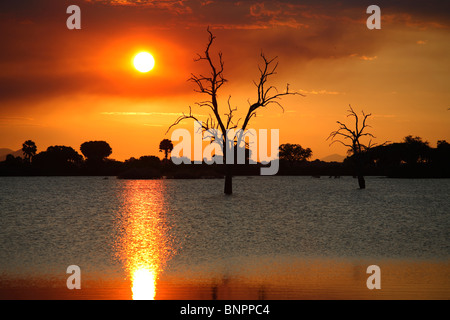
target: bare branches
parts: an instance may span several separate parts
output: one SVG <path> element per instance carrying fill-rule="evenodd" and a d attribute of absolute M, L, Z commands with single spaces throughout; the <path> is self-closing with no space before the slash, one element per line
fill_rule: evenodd
<path fill-rule="evenodd" d="M 363 151 L 367 151 L 372 148 L 377 147 L 385 146 L 386 144 L 390 143 L 390 141 L 386 141 L 380 144 L 376 143 L 372 143 L 372 140 L 370 140 L 367 146 L 363 146 L 363 145 L 361 146 L 365 148 L 364 149 Z"/>
<path fill-rule="evenodd" d="M 195 103 L 200 107 L 204 107 L 208 108 L 210 112 L 206 123 L 202 123 L 202 130 L 207 131 L 211 129 L 220 129 L 223 138 L 222 139 L 223 146 L 230 143 L 235 143 L 235 141 L 227 141 L 227 130 L 239 128 L 240 118 L 235 122 L 235 114 L 237 111 L 237 107 L 232 107 L 230 102 L 231 96 L 227 100 L 228 111 L 222 114 L 219 109 L 218 94 L 219 89 L 228 81 L 224 77 L 224 64 L 222 52 L 217 53 L 217 58 L 213 59 L 211 54 L 211 50 L 215 37 L 208 27 L 208 41 L 203 55 L 198 55 L 195 61 L 205 61 L 209 70 L 209 74 L 205 75 L 199 75 L 191 74 L 189 81 L 195 82 L 196 87 L 195 91 L 209 96 L 206 101 Z M 279 92 L 276 87 L 272 85 L 268 85 L 268 81 L 271 76 L 276 74 L 276 70 L 278 66 L 277 57 L 269 59 L 261 52 L 262 64 L 258 65 L 259 77 L 257 81 L 254 81 L 257 91 L 257 99 L 255 103 L 250 103 L 241 128 L 244 132 L 251 118 L 255 117 L 258 109 L 273 103 L 279 106 L 284 110 L 279 101 L 280 98 L 287 95 L 303 95 L 297 92 L 290 92 L 288 83 L 284 92 Z M 188 119 L 199 121 L 192 113 L 189 107 L 189 114 L 183 114 L 169 127 L 168 131 L 182 121 Z"/>
<path fill-rule="evenodd" d="M 264 62 L 264 67 L 262 68 L 258 66 L 260 73 L 259 83 L 254 82 L 257 87 L 258 95 L 258 101 L 253 105 L 257 105 L 259 107 L 263 107 L 272 102 L 276 102 L 279 106 L 279 103 L 273 100 L 279 99 L 282 96 L 289 95 L 302 94 L 295 92 L 289 92 L 289 84 L 287 84 L 285 92 L 279 93 L 277 89 L 273 85 L 266 88 L 266 84 L 270 76 L 275 75 L 278 66 L 277 57 L 272 59 L 268 60 L 262 52 L 261 56 Z M 271 95 L 271 91 L 275 91 L 275 94 Z"/>
<path fill-rule="evenodd" d="M 258 108 L 265 107 L 272 103 L 276 104 L 284 111 L 283 107 L 278 101 L 282 96 L 291 95 L 298 95 L 305 96 L 297 92 L 289 92 L 289 84 L 286 85 L 286 91 L 281 93 L 273 86 L 267 86 L 267 84 L 269 77 L 276 74 L 276 70 L 278 66 L 277 57 L 269 59 L 261 52 L 261 58 L 263 59 L 264 65 L 262 68 L 259 64 L 258 69 L 260 73 L 258 82 L 252 81 L 257 88 L 257 101 L 250 105 L 246 116 L 244 122 L 242 129 L 245 130 L 247 126 L 249 121 L 252 117 L 256 116 L 256 112 Z"/>
<path fill-rule="evenodd" d="M 209 35 L 208 43 L 205 51 L 204 56 L 198 54 L 198 58 L 193 61 L 198 61 L 205 60 L 209 66 L 211 71 L 210 76 L 197 75 L 191 74 L 191 78 L 189 80 L 195 83 L 198 87 L 198 89 L 194 91 L 201 93 L 205 93 L 211 96 L 216 96 L 218 90 L 227 80 L 224 78 L 223 73 L 224 67 L 223 56 L 221 52 L 218 53 L 219 63 L 218 67 L 215 65 L 211 57 L 210 53 L 210 49 L 212 45 L 215 38 L 212 33 L 208 27 L 207 31 Z"/>
<path fill-rule="evenodd" d="M 227 116 L 226 127 L 226 129 L 236 129 L 238 126 L 240 119 L 235 123 L 234 123 L 232 119 L 234 118 L 233 112 L 237 111 L 237 107 L 233 109 L 231 106 L 230 101 L 231 97 L 230 95 L 227 102 L 228 106 L 229 112 L 224 114 Z"/>
<path fill-rule="evenodd" d="M 182 115 L 176 119 L 176 120 L 173 124 L 169 126 L 168 130 L 166 131 L 166 135 L 170 130 L 171 128 L 177 125 L 182 121 L 186 119 L 192 119 L 198 122 L 200 121 L 193 115 L 192 114 L 192 110 L 190 106 L 189 107 L 189 114 L 182 113 Z M 206 130 L 209 128 L 206 128 L 206 124 L 201 126 L 204 127 L 202 128 Z"/>
<path fill-rule="evenodd" d="M 370 140 L 367 146 L 360 142 L 360 138 L 364 136 L 368 136 L 374 138 L 373 134 L 363 131 L 370 126 L 366 123 L 371 114 L 366 114 L 362 110 L 362 124 L 360 128 L 359 126 L 360 118 L 350 105 L 349 113 L 347 117 L 355 117 L 355 130 L 352 130 L 343 123 L 339 121 L 336 122 L 339 124 L 339 129 L 335 131 L 331 132 L 327 140 L 329 139 L 333 140 L 331 144 L 338 142 L 350 148 L 353 153 L 356 154 L 361 152 L 366 151 L 375 145 Z M 349 143 L 345 143 L 341 140 L 339 140 L 339 137 L 345 141 L 350 140 L 351 144 Z"/>

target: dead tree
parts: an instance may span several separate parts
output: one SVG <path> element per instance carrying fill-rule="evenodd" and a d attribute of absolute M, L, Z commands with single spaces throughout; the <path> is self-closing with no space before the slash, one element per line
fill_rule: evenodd
<path fill-rule="evenodd" d="M 367 145 L 361 144 L 361 138 L 366 137 L 375 138 L 372 133 L 363 131 L 370 126 L 366 122 L 371 115 L 372 114 L 366 114 L 362 110 L 362 121 L 350 105 L 349 108 L 347 117 L 353 117 L 355 122 L 355 130 L 350 129 L 347 125 L 339 121 L 336 122 L 339 124 L 339 129 L 330 133 L 328 139 L 334 140 L 330 145 L 336 142 L 340 143 L 349 148 L 349 153 L 352 155 L 355 162 L 355 171 L 360 189 L 365 189 L 365 181 L 363 173 L 364 163 L 364 153 L 378 144 L 373 144 L 371 138 Z"/>
<path fill-rule="evenodd" d="M 300 94 L 296 92 L 289 92 L 289 85 L 287 85 L 285 92 L 280 92 L 273 86 L 267 86 L 268 78 L 275 74 L 278 65 L 277 58 L 268 59 L 262 53 L 263 66 L 258 66 L 260 73 L 259 79 L 253 82 L 257 89 L 257 101 L 249 104 L 248 110 L 241 126 L 239 127 L 240 118 L 236 122 L 234 119 L 237 108 L 231 107 L 230 100 L 231 96 L 229 96 L 225 113 L 221 114 L 221 110 L 219 106 L 218 95 L 219 90 L 227 81 L 224 77 L 224 63 L 222 53 L 218 52 L 218 58 L 214 62 L 210 52 L 215 37 L 209 29 L 207 29 L 209 37 L 204 55 L 199 54 L 195 61 L 205 61 L 210 70 L 210 74 L 206 75 L 196 75 L 192 74 L 189 80 L 195 83 L 197 87 L 195 91 L 207 96 L 207 100 L 196 103 L 199 107 L 209 108 L 209 114 L 206 122 L 202 123 L 202 131 L 214 134 L 213 142 L 219 143 L 223 152 L 223 158 L 225 165 L 225 182 L 224 193 L 228 195 L 232 194 L 232 164 L 227 162 L 227 148 L 234 148 L 236 142 L 234 137 L 229 139 L 227 132 L 232 129 L 241 129 L 245 131 L 252 117 L 255 117 L 258 110 L 267 106 L 273 103 L 283 108 L 277 100 L 283 96 Z M 168 131 L 174 126 L 178 125 L 182 121 L 188 119 L 199 120 L 194 114 L 193 116 L 191 107 L 189 107 L 189 114 L 183 114 L 169 127 Z M 220 132 L 220 135 L 213 133 Z"/>

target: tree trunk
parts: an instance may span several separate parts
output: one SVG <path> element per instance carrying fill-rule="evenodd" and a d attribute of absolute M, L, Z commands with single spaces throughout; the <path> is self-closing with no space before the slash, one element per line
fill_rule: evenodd
<path fill-rule="evenodd" d="M 363 175 L 359 174 L 358 175 L 358 182 L 360 189 L 365 189 L 365 180 Z"/>
<path fill-rule="evenodd" d="M 228 164 L 226 164 L 225 167 L 225 182 L 224 193 L 227 195 L 231 195 L 232 193 L 232 165 Z"/>
<path fill-rule="evenodd" d="M 356 156 L 356 173 L 358 180 L 359 188 L 361 189 L 365 189 L 365 180 L 363 174 L 364 160 L 363 162 L 362 156 L 359 152 Z"/>

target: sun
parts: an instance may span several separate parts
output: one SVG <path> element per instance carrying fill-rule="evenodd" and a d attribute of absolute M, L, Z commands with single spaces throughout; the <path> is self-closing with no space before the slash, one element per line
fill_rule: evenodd
<path fill-rule="evenodd" d="M 150 71 L 154 68 L 155 64 L 155 62 L 154 58 L 150 53 L 146 52 L 140 52 L 134 57 L 133 62 L 134 67 L 140 72 L 145 73 Z"/>

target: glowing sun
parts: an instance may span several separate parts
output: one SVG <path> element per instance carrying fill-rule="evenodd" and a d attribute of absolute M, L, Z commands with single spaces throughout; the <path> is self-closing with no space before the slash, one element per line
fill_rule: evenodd
<path fill-rule="evenodd" d="M 146 52 L 140 52 L 134 57 L 133 64 L 136 69 L 140 72 L 144 73 L 148 72 L 153 69 L 155 65 L 155 61 L 153 56 L 150 53 Z"/>

